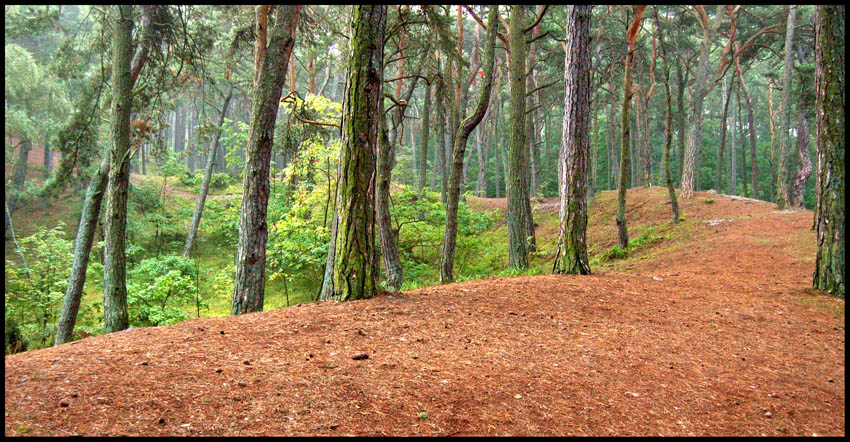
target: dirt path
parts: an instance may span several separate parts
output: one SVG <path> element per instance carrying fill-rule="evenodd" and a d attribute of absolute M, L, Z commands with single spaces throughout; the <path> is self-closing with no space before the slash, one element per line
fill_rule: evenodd
<path fill-rule="evenodd" d="M 190 320 L 175 326 L 132 330 L 5 358 L 5 435 L 59 435 L 808 435 L 845 435 L 844 301 L 810 292 L 813 249 L 810 211 L 775 212 L 772 204 L 747 202 L 702 193 L 683 205 L 683 214 L 699 223 L 692 240 L 662 256 L 624 263 L 620 271 L 583 276 L 534 276 L 480 280 L 410 291 L 357 302 L 314 304 L 234 317 Z M 629 191 L 637 210 L 659 219 L 667 217 L 661 198 L 650 192 L 642 202 Z M 608 235 L 603 225 L 591 237 Z"/>

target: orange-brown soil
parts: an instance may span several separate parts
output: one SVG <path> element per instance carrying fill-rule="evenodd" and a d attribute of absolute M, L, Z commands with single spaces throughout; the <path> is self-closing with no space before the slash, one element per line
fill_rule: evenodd
<path fill-rule="evenodd" d="M 701 192 L 681 205 L 688 240 L 658 245 L 653 253 L 609 265 L 590 276 L 532 276 L 492 278 L 389 294 L 363 301 L 313 304 L 234 317 L 193 319 L 171 327 L 135 329 L 5 357 L 5 435 L 746 435 L 845 435 L 844 301 L 811 291 L 814 249 L 810 211 L 777 212 L 774 205 Z M 629 190 L 631 225 L 660 225 L 670 222 L 664 188 Z M 610 248 L 617 241 L 613 215 L 592 212 L 588 243 Z M 613 192 L 602 192 L 596 201 L 614 198 Z"/>

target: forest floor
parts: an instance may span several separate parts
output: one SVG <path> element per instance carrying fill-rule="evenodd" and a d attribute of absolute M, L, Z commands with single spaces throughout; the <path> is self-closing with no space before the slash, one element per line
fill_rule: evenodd
<path fill-rule="evenodd" d="M 815 250 L 811 211 L 776 211 L 775 205 L 701 192 L 682 204 L 684 239 L 662 241 L 644 254 L 594 268 L 594 275 L 495 277 L 378 296 L 370 300 L 309 304 L 234 317 L 192 319 L 173 326 L 129 330 L 5 357 L 5 435 L 713 435 L 845 435 L 845 345 L 844 300 L 810 290 Z M 628 226 L 667 226 L 670 217 L 664 188 L 629 190 Z M 616 244 L 614 192 L 600 192 L 591 209 L 588 242 L 596 251 Z M 498 206 L 498 201 L 482 199 L 470 203 Z M 548 199 L 538 203 L 538 210 L 548 210 Z"/>

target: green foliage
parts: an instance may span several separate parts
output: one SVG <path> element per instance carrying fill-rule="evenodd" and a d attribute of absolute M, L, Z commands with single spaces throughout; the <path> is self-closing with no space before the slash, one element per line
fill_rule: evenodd
<path fill-rule="evenodd" d="M 632 255 L 636 252 L 663 241 L 666 238 L 655 233 L 656 227 L 651 225 L 641 234 L 629 240 L 628 246 L 625 249 L 615 246 L 598 256 L 597 262 L 609 262 L 624 259 Z"/>
<path fill-rule="evenodd" d="M 131 324 L 139 326 L 148 326 L 169 325 L 187 319 L 187 314 L 181 309 L 187 304 L 196 304 L 200 307 L 206 308 L 206 302 L 199 298 L 195 281 L 197 274 L 194 261 L 175 255 L 163 255 L 143 260 L 128 273 L 128 308 Z"/>
<path fill-rule="evenodd" d="M 231 168 L 235 167 L 239 170 L 244 169 L 244 149 L 248 142 L 250 128 L 249 125 L 241 121 L 235 121 L 225 118 L 224 123 L 221 128 L 220 143 L 224 148 L 225 154 L 225 161 L 226 167 Z M 238 154 L 241 150 L 242 155 Z"/>
<path fill-rule="evenodd" d="M 213 173 L 210 178 L 210 189 L 217 190 L 225 189 L 236 182 L 235 178 L 225 173 Z"/>
<path fill-rule="evenodd" d="M 160 190 L 155 182 L 145 180 L 136 185 L 130 185 L 129 190 L 129 202 L 135 210 L 141 213 L 149 213 L 161 209 L 162 202 L 160 198 Z"/>
<path fill-rule="evenodd" d="M 393 227 L 398 231 L 398 247 L 405 277 L 405 281 L 402 289 L 414 288 L 437 283 L 439 279 L 439 263 L 445 227 L 445 208 L 439 200 L 439 193 L 427 191 L 419 198 L 416 191 L 406 186 L 402 186 L 401 191 L 392 195 L 390 210 L 393 221 Z M 472 274 L 476 275 L 487 274 L 495 270 L 493 262 L 487 258 L 492 247 L 489 237 L 481 234 L 493 226 L 494 222 L 488 213 L 470 210 L 462 200 L 458 207 L 458 233 L 456 249 L 456 271 L 458 280 L 466 279 Z"/>
<path fill-rule="evenodd" d="M 227 244 L 232 245 L 235 249 L 238 239 L 238 232 L 240 220 L 240 202 L 239 198 L 213 198 L 206 202 L 204 213 L 204 219 L 201 226 L 209 237 L 221 244 Z"/>
<path fill-rule="evenodd" d="M 29 139 L 43 139 L 52 135 L 69 110 L 70 105 L 65 88 L 38 65 L 29 51 L 15 44 L 5 44 L 5 98 L 6 104 L 4 121 L 7 132 Z"/>
<path fill-rule="evenodd" d="M 21 239 L 19 245 L 27 263 L 27 267 L 13 260 L 6 260 L 6 275 L 5 316 L 14 320 L 11 332 L 18 342 L 27 343 L 30 348 L 41 348 L 51 343 L 62 301 L 68 282 L 72 260 L 72 242 L 64 238 L 64 224 L 60 222 L 57 226 L 51 229 L 40 228 L 33 235 Z M 6 336 L 8 346 L 10 336 Z"/>

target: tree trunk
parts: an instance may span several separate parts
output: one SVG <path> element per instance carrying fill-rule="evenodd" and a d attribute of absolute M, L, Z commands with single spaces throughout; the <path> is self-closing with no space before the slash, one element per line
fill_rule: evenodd
<path fill-rule="evenodd" d="M 385 266 L 386 276 L 386 287 L 388 291 L 396 291 L 400 289 L 403 282 L 403 274 L 397 246 L 397 232 L 392 228 L 389 207 L 391 174 L 395 155 L 394 143 L 391 143 L 387 135 L 386 120 L 384 113 L 383 99 L 379 99 L 379 109 L 377 114 L 379 119 L 377 155 L 377 179 L 375 213 L 375 217 L 380 237 L 381 250 Z"/>
<path fill-rule="evenodd" d="M 768 101 L 769 119 L 770 141 L 770 153 L 769 160 L 771 175 L 771 193 L 770 200 L 775 202 L 777 197 L 776 194 L 777 187 L 776 183 L 777 177 L 777 169 L 775 166 L 776 162 L 775 141 L 775 134 L 776 130 L 775 125 L 775 113 L 773 107 L 773 98 L 774 82 L 770 81 L 768 88 Z"/>
<path fill-rule="evenodd" d="M 623 249 L 628 246 L 628 235 L 626 219 L 626 190 L 629 177 L 630 161 L 630 139 L 629 106 L 631 99 L 631 69 L 636 37 L 645 5 L 633 6 L 633 20 L 626 34 L 627 50 L 624 63 L 624 90 L 622 110 L 622 141 L 619 182 L 618 187 L 618 206 L 616 218 L 616 222 L 618 229 L 618 246 Z"/>
<path fill-rule="evenodd" d="M 562 164 L 559 180 L 559 231 L 558 248 L 553 266 L 553 273 L 570 274 L 590 274 L 586 239 L 587 217 L 587 204 L 586 195 L 588 158 L 590 146 L 590 135 L 589 131 L 591 87 L 590 72 L 591 65 L 590 50 L 590 23 L 592 5 L 567 5 L 566 49 L 564 74 L 565 88 L 563 131 L 559 160 Z"/>
<path fill-rule="evenodd" d="M 109 175 L 105 199 L 106 199 L 103 292 L 104 328 L 106 334 L 129 328 L 129 321 L 127 309 L 125 235 L 126 231 L 130 152 L 130 108 L 132 100 L 132 89 L 130 72 L 132 52 L 133 6 L 116 6 L 113 34 L 113 59 L 112 80 L 113 90 L 111 135 L 113 146 L 109 153 Z"/>
<path fill-rule="evenodd" d="M 14 213 L 17 208 L 19 207 L 22 194 L 23 194 L 29 155 L 32 147 L 32 141 L 28 139 L 20 143 L 18 160 L 15 166 L 12 182 L 14 191 L 11 198 L 9 198 L 9 209 L 10 213 Z"/>
<path fill-rule="evenodd" d="M 274 138 L 274 129 L 278 107 L 295 39 L 295 31 L 301 6 L 278 5 L 275 11 L 275 22 L 270 34 L 268 44 L 260 38 L 256 45 L 266 47 L 267 52 L 259 61 L 261 65 L 258 73 L 251 115 L 250 135 L 246 152 L 239 234 L 236 259 L 236 270 L 231 315 L 262 311 L 264 299 L 266 244 L 268 232 L 267 219 L 267 208 L 269 193 L 269 174 L 271 151 Z"/>
<path fill-rule="evenodd" d="M 715 173 L 714 188 L 718 193 L 722 193 L 722 181 L 723 169 L 727 129 L 728 123 L 727 119 L 728 111 L 729 99 L 731 95 L 731 85 L 728 85 L 725 76 L 723 82 L 723 109 L 720 124 L 720 139 L 717 150 L 717 164 Z"/>
<path fill-rule="evenodd" d="M 74 255 L 69 283 L 66 290 L 60 317 L 58 322 L 54 345 L 58 345 L 73 340 L 73 332 L 80 304 L 86 276 L 86 272 L 98 219 L 104 194 L 106 190 L 110 164 L 108 155 L 104 155 L 101 163 L 94 176 L 90 179 L 84 201 L 80 220 L 74 245 Z"/>
<path fill-rule="evenodd" d="M 447 197 L 444 242 L 442 252 L 440 279 L 442 283 L 453 282 L 453 269 L 457 230 L 457 213 L 460 195 L 460 183 L 464 160 L 466 145 L 469 136 L 482 120 L 488 108 L 493 80 L 493 70 L 498 11 L 498 5 L 490 5 L 488 16 L 488 30 L 486 35 L 484 68 L 484 77 L 480 93 L 474 113 L 464 120 L 458 128 L 454 141 L 451 170 Z"/>
<path fill-rule="evenodd" d="M 778 130 L 779 140 L 779 147 L 777 177 L 777 203 L 780 210 L 791 206 L 791 199 L 789 193 L 789 184 L 790 137 L 789 133 L 791 118 L 791 78 L 793 66 L 793 38 L 796 19 L 796 5 L 791 5 L 789 10 L 786 27 L 784 63 L 782 80 L 782 107 L 779 112 L 779 125 Z"/>
<path fill-rule="evenodd" d="M 425 88 L 425 93 L 422 117 L 422 125 L 421 136 L 418 159 L 419 163 L 418 172 L 418 194 L 421 199 L 426 183 L 427 169 L 427 159 L 430 128 L 431 85 L 428 83 Z"/>
<path fill-rule="evenodd" d="M 487 193 L 486 173 L 486 169 L 488 153 L 487 145 L 484 138 L 487 133 L 487 121 L 485 120 L 481 130 L 476 133 L 476 143 L 478 147 L 477 151 L 478 157 L 478 171 L 475 194 L 480 197 L 486 197 Z"/>
<path fill-rule="evenodd" d="M 844 183 L 845 95 L 845 7 L 836 5 L 818 5 L 815 10 L 816 44 L 817 134 L 818 144 L 823 146 L 823 167 L 819 170 L 821 202 L 818 208 L 817 227 L 817 248 L 813 281 L 813 287 L 843 297 L 845 293 L 845 215 Z"/>
<path fill-rule="evenodd" d="M 393 116 L 393 136 L 391 141 L 387 135 L 387 126 L 382 97 L 379 101 L 378 114 L 379 118 L 377 154 L 376 218 L 380 240 L 381 252 L 385 265 L 387 289 L 393 291 L 400 290 L 403 283 L 403 271 L 399 256 L 397 241 L 397 232 L 392 227 L 389 206 L 392 171 L 395 163 L 396 148 L 401 140 L 401 133 L 406 105 L 396 107 Z M 405 95 L 401 96 L 402 81 L 397 82 L 396 92 L 395 96 L 405 103 L 409 103 L 415 89 L 420 71 L 416 71 Z M 398 77 L 403 75 L 403 64 L 399 64 Z"/>
<path fill-rule="evenodd" d="M 375 214 L 376 156 L 379 126 L 379 102 L 382 98 L 383 50 L 386 25 L 386 5 L 356 5 L 353 11 L 349 58 L 349 64 L 342 118 L 342 135 L 336 203 L 337 210 L 336 227 L 330 247 L 328 265 L 333 270 L 327 271 L 322 292 L 322 299 L 354 300 L 371 297 L 377 292 L 378 261 L 374 243 L 375 235 Z M 333 252 L 333 262 L 329 257 Z"/>
<path fill-rule="evenodd" d="M 686 112 L 684 96 L 688 78 L 688 69 L 683 74 L 681 63 L 677 62 L 676 66 L 677 74 L 677 151 L 678 156 L 677 173 L 678 187 L 681 187 L 684 163 L 687 125 L 686 124 Z"/>
<path fill-rule="evenodd" d="M 184 243 L 183 257 L 188 258 L 191 256 L 193 244 L 197 233 L 209 188 L 210 183 L 213 170 L 215 166 L 216 153 L 218 149 L 221 130 L 224 123 L 225 115 L 233 94 L 233 87 L 232 84 L 224 101 L 218 122 L 208 154 L 205 173 L 201 185 L 195 208 L 185 244 Z"/>
<path fill-rule="evenodd" d="M 701 150 L 703 133 L 702 129 L 703 117 L 703 104 L 707 89 L 707 80 L 708 58 L 713 36 L 720 22 L 722 8 L 718 6 L 713 22 L 709 23 L 700 5 L 697 10 L 703 15 L 701 22 L 703 29 L 703 40 L 701 46 L 699 67 L 695 87 L 696 92 L 691 114 L 693 120 L 691 128 L 688 134 L 684 160 L 683 177 L 681 184 L 682 194 L 685 199 L 691 198 L 699 187 L 699 181 L 695 182 L 694 177 L 700 174 L 699 165 L 697 161 L 698 150 Z"/>
<path fill-rule="evenodd" d="M 744 81 L 740 64 L 739 47 L 736 43 L 735 57 L 736 69 L 739 85 L 739 90 L 743 93 L 748 115 L 747 124 L 749 132 L 750 143 L 751 175 L 753 197 L 759 200 L 758 171 L 758 163 L 756 159 L 756 127 L 754 123 L 754 116 L 753 103 Z"/>
<path fill-rule="evenodd" d="M 730 142 L 730 163 L 729 186 L 729 195 L 737 195 L 737 165 L 736 134 L 739 121 L 739 115 L 737 110 L 733 109 L 734 113 L 732 123 Z"/>
<path fill-rule="evenodd" d="M 740 95 L 740 86 L 736 90 L 737 115 L 739 143 L 741 147 L 742 163 L 741 171 L 744 196 L 749 197 L 747 176 L 746 153 L 746 140 L 744 136 L 744 131 L 743 114 L 741 108 Z"/>
<path fill-rule="evenodd" d="M 672 215 L 672 223 L 675 224 L 679 222 L 679 209 L 670 168 L 669 160 L 672 137 L 672 101 L 669 77 L 669 65 L 663 35 L 663 28 L 662 23 L 659 19 L 657 8 L 655 6 L 655 19 L 657 27 L 658 37 L 662 52 L 662 57 L 664 61 L 664 81 L 666 102 L 665 123 L 665 144 L 662 161 L 664 165 L 665 181 L 671 205 Z M 722 156 L 717 159 L 722 162 Z"/>
<path fill-rule="evenodd" d="M 525 218 L 525 208 L 528 191 L 524 169 L 528 164 L 523 162 L 524 158 L 523 151 L 527 151 L 525 123 L 526 91 L 525 85 L 526 63 L 526 42 L 522 30 L 525 5 L 512 5 L 510 17 L 509 34 L 510 60 L 509 64 L 510 82 L 510 111 L 508 165 L 506 177 L 507 189 L 507 215 L 509 254 L 509 267 L 519 269 L 528 269 L 527 222 Z"/>
<path fill-rule="evenodd" d="M 809 138 L 808 123 L 804 109 L 800 109 L 798 119 L 797 149 L 800 160 L 800 168 L 795 177 L 793 191 L 793 207 L 800 209 L 804 209 L 804 197 L 805 185 L 812 171 L 812 163 L 809 157 Z"/>

